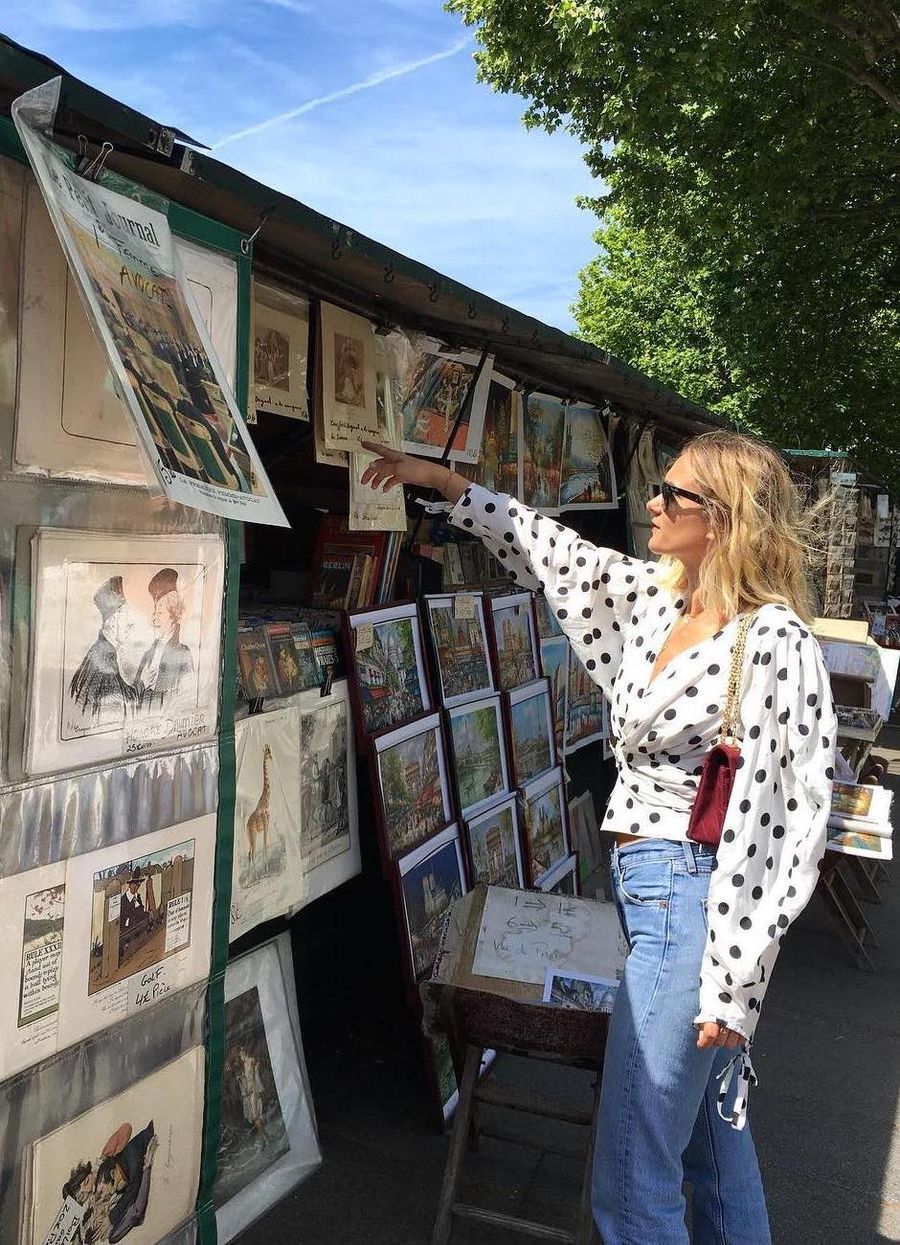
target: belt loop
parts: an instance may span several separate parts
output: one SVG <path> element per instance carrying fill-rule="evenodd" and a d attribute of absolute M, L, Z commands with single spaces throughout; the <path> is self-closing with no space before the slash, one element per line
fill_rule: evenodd
<path fill-rule="evenodd" d="M 698 870 L 694 853 L 693 844 L 687 840 L 682 840 L 682 847 L 686 866 L 689 873 L 693 875 L 697 874 Z"/>

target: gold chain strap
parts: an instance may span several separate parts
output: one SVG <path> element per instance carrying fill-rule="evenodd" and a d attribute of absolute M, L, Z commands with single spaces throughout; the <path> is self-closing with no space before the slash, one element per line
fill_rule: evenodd
<path fill-rule="evenodd" d="M 739 721 L 740 698 L 743 670 L 743 659 L 747 634 L 756 612 L 751 611 L 741 618 L 732 653 L 725 705 L 720 733 L 720 742 L 737 742 L 737 732 Z"/>

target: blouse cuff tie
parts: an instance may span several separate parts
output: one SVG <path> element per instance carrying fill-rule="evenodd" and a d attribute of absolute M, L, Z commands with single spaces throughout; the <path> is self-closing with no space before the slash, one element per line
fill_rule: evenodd
<path fill-rule="evenodd" d="M 748 1049 L 743 1048 L 738 1050 L 718 1076 L 720 1083 L 717 1099 L 718 1113 L 723 1120 L 737 1130 L 743 1130 L 747 1121 L 747 1108 L 750 1087 L 759 1084 L 754 1070 Z M 733 1107 L 730 1114 L 723 1110 L 737 1065 L 738 1076 Z"/>

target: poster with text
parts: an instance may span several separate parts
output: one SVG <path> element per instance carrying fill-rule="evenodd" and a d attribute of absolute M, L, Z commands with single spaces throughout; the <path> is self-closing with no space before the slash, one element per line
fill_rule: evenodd
<path fill-rule="evenodd" d="M 12 106 L 13 118 L 91 319 L 105 351 L 111 371 L 134 422 L 135 429 L 164 492 L 175 501 L 228 518 L 280 526 L 288 524 L 263 469 L 187 281 L 165 215 L 139 201 L 140 188 L 126 196 L 75 174 L 70 155 L 47 138 L 61 79 L 57 79 L 19 97 Z"/>

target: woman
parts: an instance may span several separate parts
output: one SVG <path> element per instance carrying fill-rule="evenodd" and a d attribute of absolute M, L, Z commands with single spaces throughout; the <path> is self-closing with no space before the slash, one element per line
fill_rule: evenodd
<path fill-rule="evenodd" d="M 363 477 L 374 486 L 407 483 L 437 487 L 452 504 L 449 522 L 481 538 L 521 585 L 543 589 L 580 660 L 609 697 L 618 777 L 603 824 L 616 838 L 611 857 L 614 893 L 630 948 L 610 1024 L 599 1115 L 594 1185 L 594 1214 L 605 1245 L 679 1245 L 688 1240 L 681 1180 L 693 1184 L 693 1240 L 700 1245 L 770 1245 L 767 1214 L 753 1142 L 745 1125 L 747 1084 L 754 1079 L 747 1052 L 783 934 L 808 901 L 816 884 L 830 802 L 836 729 L 829 680 L 808 623 L 812 613 L 797 495 L 781 458 L 765 445 L 734 433 L 711 432 L 689 441 L 647 507 L 653 523 L 649 547 L 662 561 L 645 563 L 594 545 L 512 499 L 469 484 L 449 468 L 370 445 L 380 455 Z M 733 643 L 741 614 L 752 613 L 743 668 L 741 759 L 717 852 L 689 841 L 685 834 L 704 756 L 718 738 Z"/>

